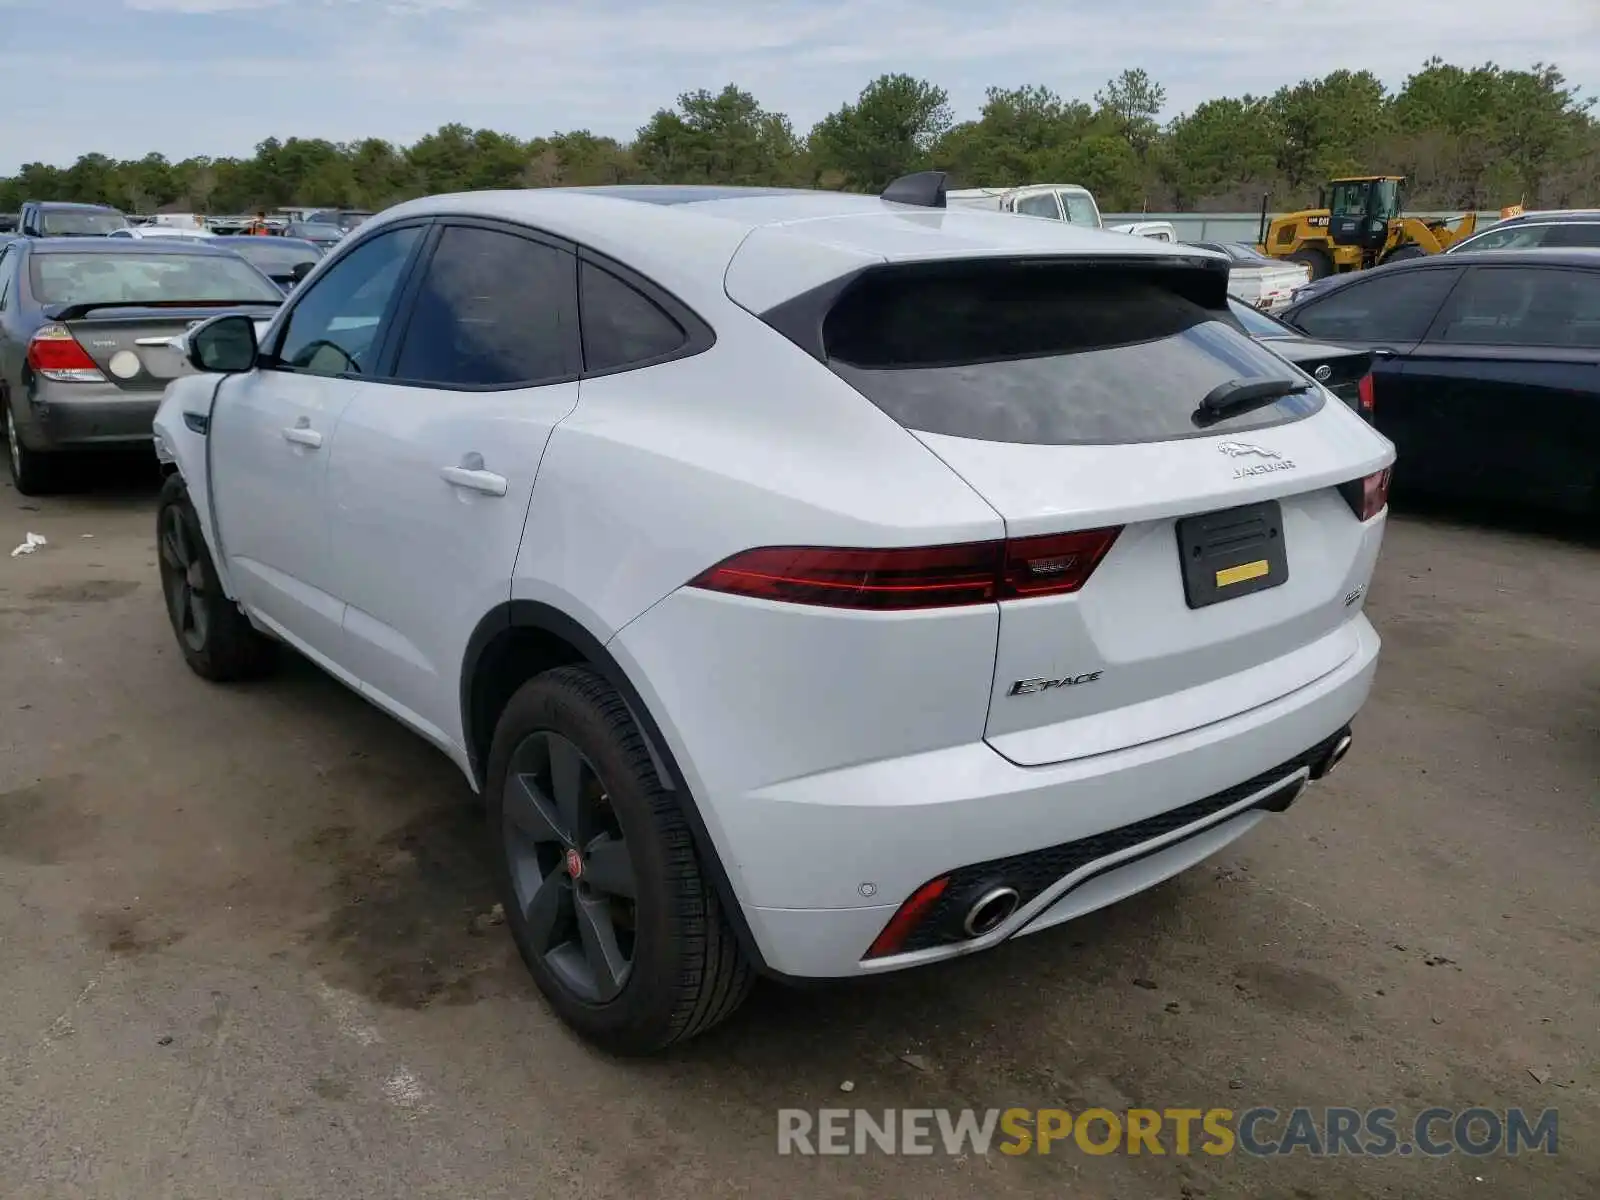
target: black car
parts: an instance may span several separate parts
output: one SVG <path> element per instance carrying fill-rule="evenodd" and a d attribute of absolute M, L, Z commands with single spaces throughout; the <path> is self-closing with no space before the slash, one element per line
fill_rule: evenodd
<path fill-rule="evenodd" d="M 1281 321 L 1233 297 L 1229 297 L 1229 306 L 1240 326 L 1253 338 L 1268 343 L 1273 350 L 1309 374 L 1370 422 L 1373 410 L 1373 392 L 1371 374 L 1372 354 L 1363 349 L 1333 345 L 1309 338 Z"/>
<path fill-rule="evenodd" d="M 22 234 L 32 237 L 104 236 L 116 230 L 130 228 L 126 216 L 118 210 L 107 206 L 81 203 L 28 201 L 23 204 L 17 226 Z"/>
<path fill-rule="evenodd" d="M 344 230 L 339 226 L 334 224 L 304 221 L 291 221 L 282 232 L 282 236 L 307 241 L 325 250 L 330 249 L 344 236 Z"/>
<path fill-rule="evenodd" d="M 309 241 L 295 238 L 241 235 L 237 236 L 220 236 L 207 239 L 205 244 L 225 248 L 238 254 L 269 277 L 286 293 L 296 285 L 324 255 L 324 249 Z"/>
<path fill-rule="evenodd" d="M 1418 493 L 1518 503 L 1575 513 L 1600 512 L 1600 249 L 1535 250 L 1440 255 L 1381 266 L 1287 309 L 1282 319 L 1313 338 L 1372 351 L 1376 426 L 1398 446 L 1396 487 Z"/>
<path fill-rule="evenodd" d="M 1494 250 L 1595 248 L 1600 246 L 1600 210 L 1560 210 L 1527 213 L 1501 221 L 1450 248 L 1447 253 L 1453 254 Z"/>

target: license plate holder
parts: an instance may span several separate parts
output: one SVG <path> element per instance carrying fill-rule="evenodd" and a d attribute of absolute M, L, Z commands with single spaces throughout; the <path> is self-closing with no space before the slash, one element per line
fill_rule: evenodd
<path fill-rule="evenodd" d="M 1277 501 L 1267 501 L 1180 519 L 1175 526 L 1186 602 L 1192 610 L 1281 586 L 1289 578 L 1281 507 Z"/>

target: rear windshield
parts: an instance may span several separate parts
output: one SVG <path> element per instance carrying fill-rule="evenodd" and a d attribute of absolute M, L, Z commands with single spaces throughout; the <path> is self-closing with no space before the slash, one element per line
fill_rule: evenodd
<path fill-rule="evenodd" d="M 189 301 L 281 302 L 282 294 L 270 281 L 244 261 L 228 256 L 179 253 L 145 254 L 132 250 L 126 253 L 36 253 L 30 257 L 30 281 L 35 300 L 42 305 L 109 303 L 179 303 Z"/>
<path fill-rule="evenodd" d="M 896 271 L 867 274 L 843 295 L 824 320 L 823 344 L 830 367 L 900 424 L 914 430 L 989 441 L 1040 444 L 1111 444 L 1155 441 L 1263 428 L 1299 420 L 1319 409 L 1324 401 L 1316 388 L 1218 420 L 1196 420 L 1199 402 L 1217 387 L 1235 380 L 1305 382 L 1294 369 L 1229 323 L 1226 315 L 1183 294 L 1182 276 L 1070 265 L 979 264 L 942 271 Z"/>
<path fill-rule="evenodd" d="M 282 239 L 255 238 L 229 244 L 227 247 L 269 275 L 289 275 L 300 262 L 316 262 L 321 256 L 321 251 L 310 243 L 285 243 Z"/>
<path fill-rule="evenodd" d="M 61 209 L 44 209 L 41 213 L 41 232 L 47 236 L 95 236 L 108 234 L 115 230 L 127 228 L 129 223 L 122 214 L 113 211 Z"/>

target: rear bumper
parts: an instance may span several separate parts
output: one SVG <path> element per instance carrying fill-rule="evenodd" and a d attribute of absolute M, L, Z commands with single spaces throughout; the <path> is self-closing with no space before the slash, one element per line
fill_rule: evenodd
<path fill-rule="evenodd" d="M 135 444 L 152 440 L 152 423 L 162 397 L 162 391 L 128 391 L 113 384 L 63 383 L 37 380 L 18 431 L 28 448 L 41 451 Z"/>
<path fill-rule="evenodd" d="M 767 968 L 793 977 L 845 977 L 886 971 L 970 953 L 1091 911 L 1151 886 L 1217 851 L 1296 796 L 1315 755 L 1325 755 L 1369 695 L 1380 639 L 1364 616 L 1357 616 L 1359 650 L 1330 673 L 1271 703 L 1180 735 L 1055 766 L 1019 768 L 982 742 L 851 767 L 790 781 L 714 805 L 725 859 L 731 859 L 745 885 L 741 907 Z M 982 937 L 863 962 L 867 948 L 904 901 L 927 881 L 969 868 L 959 879 L 968 892 L 993 863 L 1022 856 L 1047 875 L 1059 867 L 1059 877 L 1044 881 L 1007 920 Z"/>

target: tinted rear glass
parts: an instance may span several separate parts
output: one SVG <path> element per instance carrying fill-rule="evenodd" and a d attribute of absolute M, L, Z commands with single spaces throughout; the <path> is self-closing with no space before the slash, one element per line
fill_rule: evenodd
<path fill-rule="evenodd" d="M 866 276 L 842 296 L 824 321 L 823 339 L 830 367 L 898 422 L 913 430 L 991 441 L 1043 444 L 1106 444 L 1155 441 L 1262 428 L 1301 419 L 1321 407 L 1321 394 L 1313 389 L 1219 421 L 1196 422 L 1196 409 L 1207 394 L 1231 380 L 1305 381 L 1280 358 L 1226 322 L 1229 318 L 1182 293 L 1198 273 L 1167 277 L 1148 271 L 1063 265 L 981 264 L 942 271 L 884 272 Z"/>
<path fill-rule="evenodd" d="M 238 254 L 259 269 L 270 275 L 289 275 L 298 263 L 318 261 L 323 253 L 311 243 L 286 243 L 283 239 L 254 238 L 228 244 L 226 248 Z"/>
<path fill-rule="evenodd" d="M 81 209 L 46 209 L 41 210 L 40 224 L 42 233 L 47 236 L 88 236 L 108 234 L 114 230 L 128 228 L 128 222 L 121 213 L 107 210 Z"/>
<path fill-rule="evenodd" d="M 131 249 L 128 253 L 35 253 L 30 260 L 30 281 L 35 300 L 44 305 L 66 304 L 175 303 L 190 301 L 256 301 L 280 304 L 283 295 L 266 277 L 245 262 L 230 256 L 177 253 L 141 254 Z"/>

